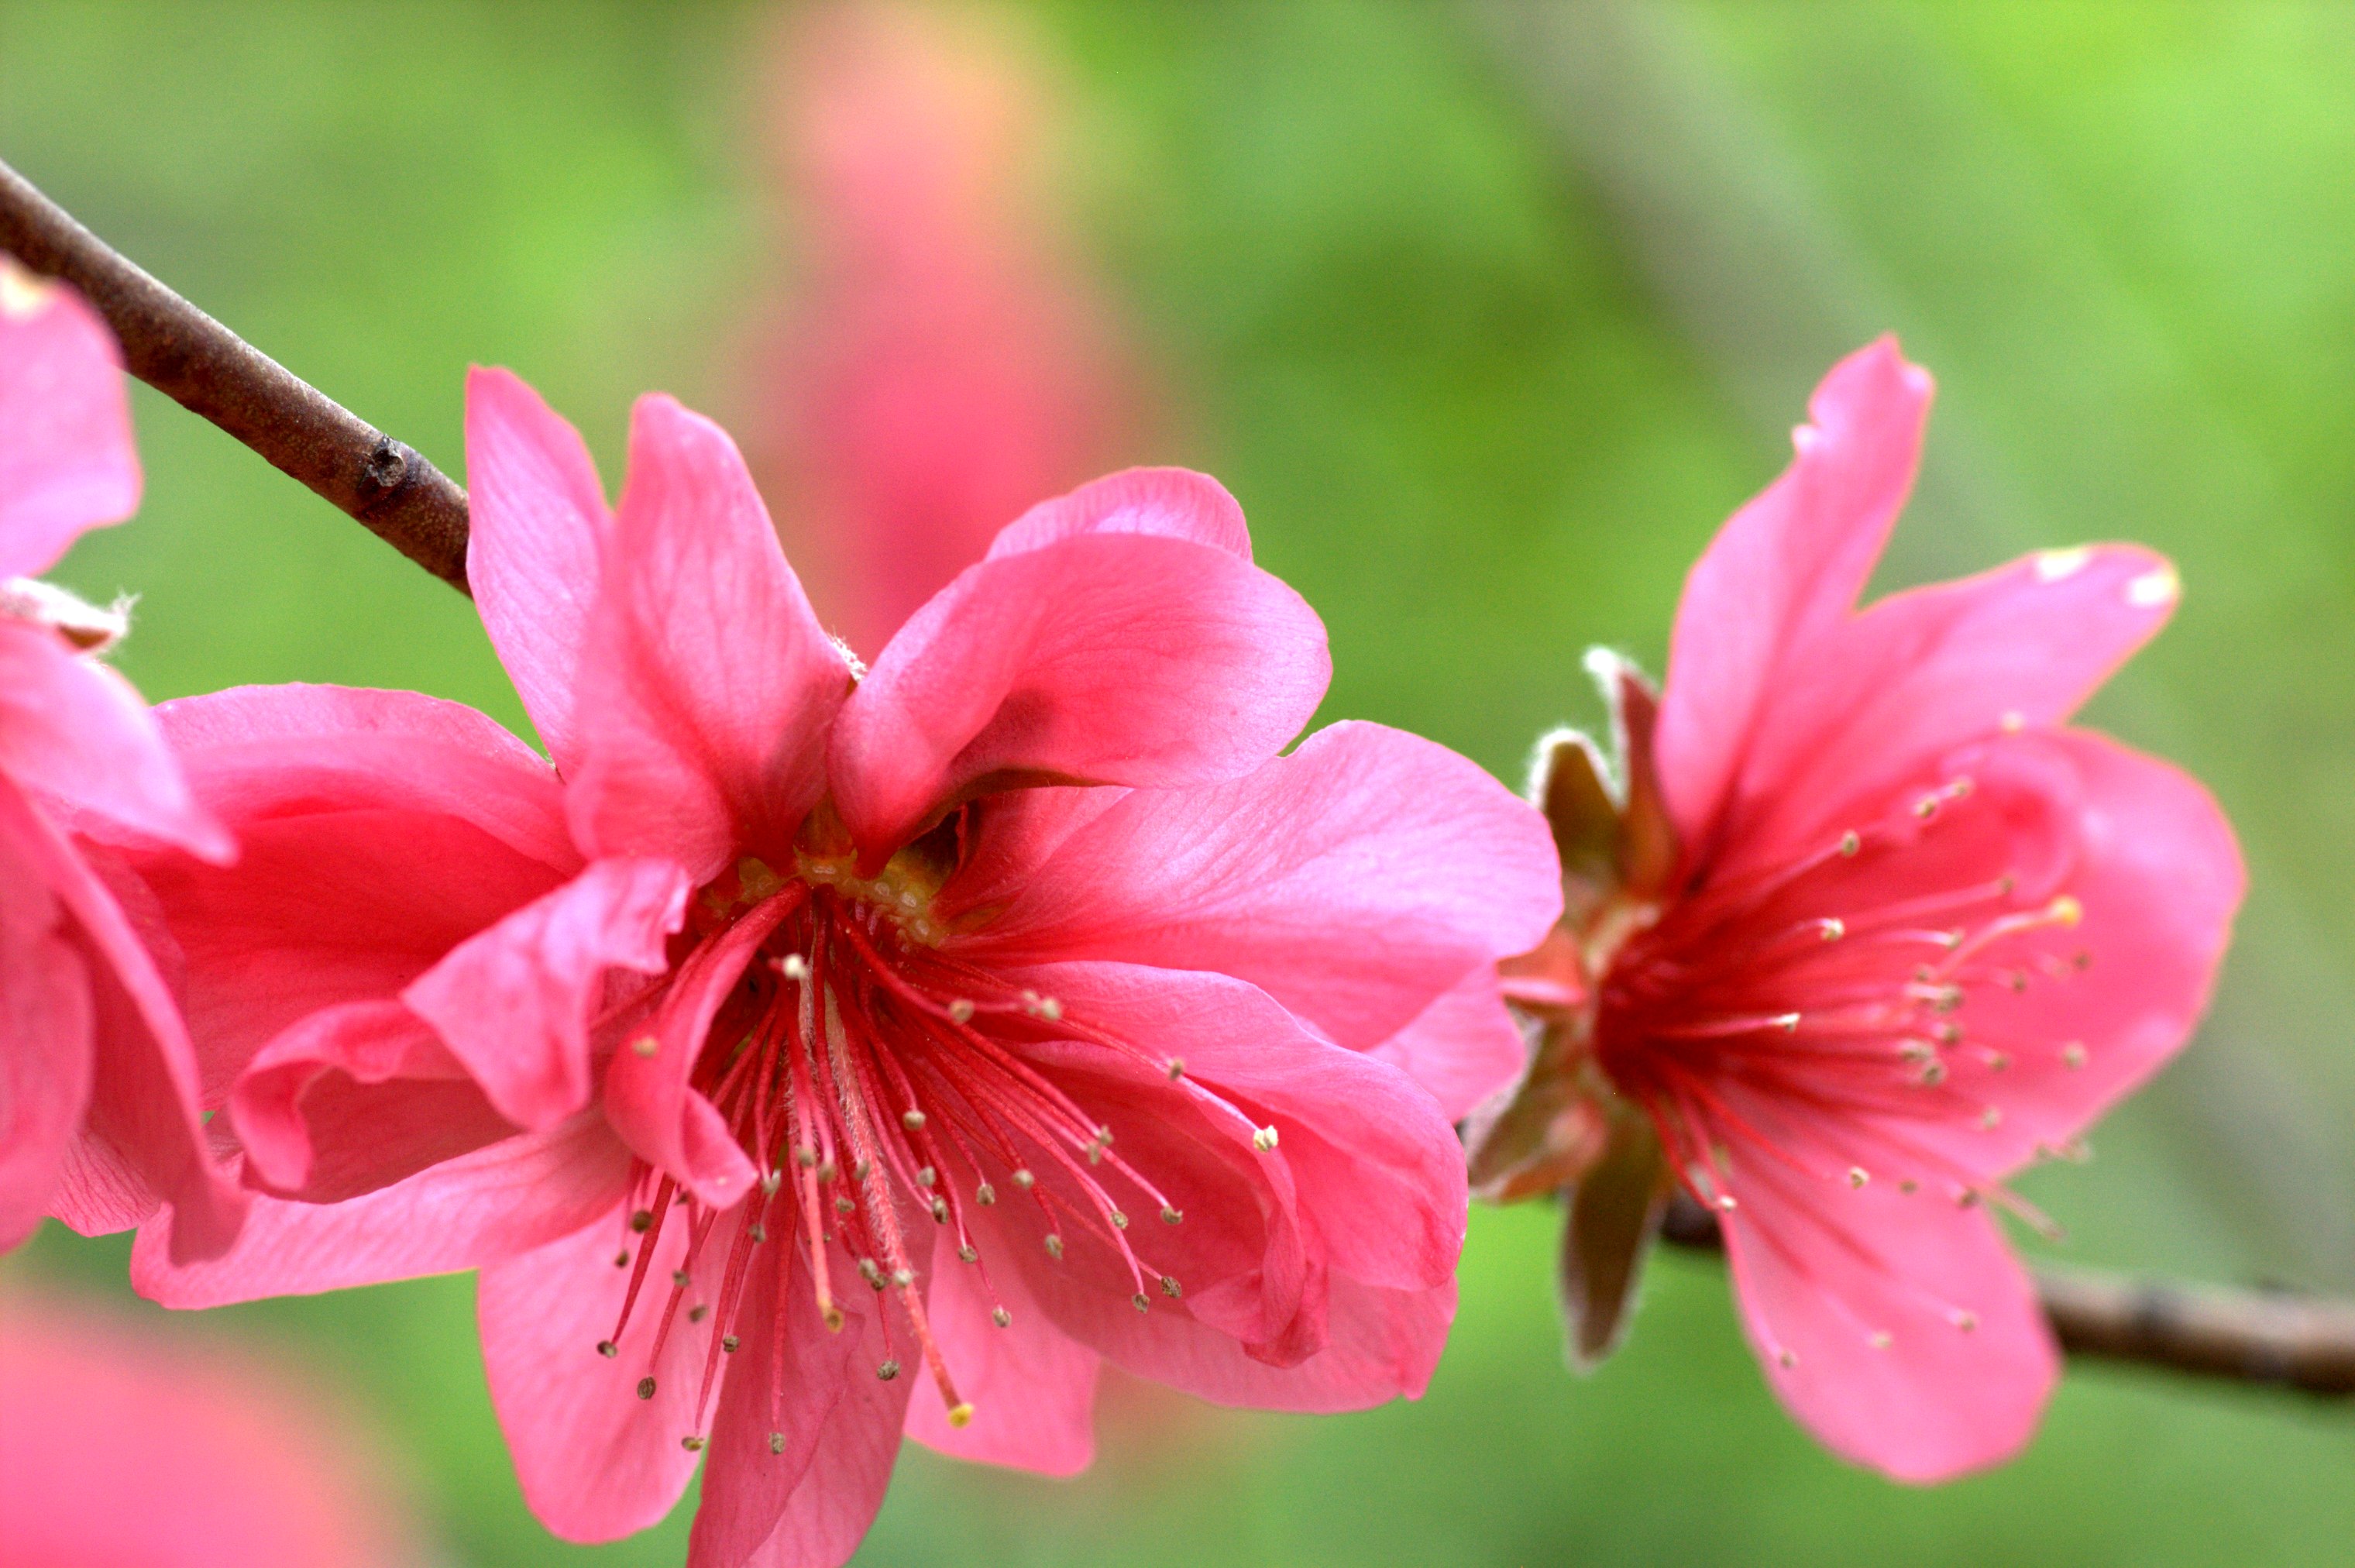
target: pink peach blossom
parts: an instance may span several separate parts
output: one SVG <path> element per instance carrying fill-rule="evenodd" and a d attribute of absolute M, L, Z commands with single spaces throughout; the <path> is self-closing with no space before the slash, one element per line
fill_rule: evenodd
<path fill-rule="evenodd" d="M 260 1199 L 240 1247 L 220 1262 L 175 1268 L 143 1237 L 133 1277 L 182 1307 L 477 1267 L 485 1366 L 528 1499 L 559 1535 L 610 1540 L 663 1517 L 708 1449 L 696 1563 L 837 1563 L 851 1553 L 880 1500 L 902 1432 L 954 1455 L 1058 1473 L 1084 1467 L 1101 1360 L 1228 1403 L 1329 1411 L 1421 1391 L 1452 1317 L 1465 1179 L 1445 1109 L 1411 1077 L 1494 1022 L 1450 997 L 1551 925 L 1560 888 L 1542 819 L 1460 757 L 1379 725 L 1335 724 L 1284 754 L 1329 677 L 1322 624 L 1295 592 L 1252 563 L 1241 511 L 1213 481 L 1175 469 L 1120 473 L 1024 514 L 859 670 L 818 627 L 727 436 L 664 397 L 639 403 L 623 496 L 610 516 L 580 438 L 513 376 L 487 370 L 470 384 L 468 434 L 477 603 L 554 766 L 468 710 L 408 695 L 303 688 L 231 692 L 165 709 L 198 792 L 248 843 L 239 868 L 148 867 L 211 1070 L 236 1077 L 229 1105 Z"/>
<path fill-rule="evenodd" d="M 72 1297 L 11 1293 L 0 1298 L 0 1562 L 37 1568 L 370 1568 L 421 1561 L 391 1516 L 369 1455 L 355 1444 L 341 1413 L 229 1350 L 203 1348 Z"/>
<path fill-rule="evenodd" d="M 801 8 L 783 33 L 774 76 L 776 143 L 795 222 L 799 272 L 782 329 L 761 350 L 757 470 L 794 497 L 782 520 L 826 621 L 868 655 L 958 571 L 980 557 L 1007 517 L 1108 466 L 1140 421 L 1143 388 L 1048 188 L 1059 114 L 1057 75 L 1011 13 L 876 0 Z"/>
<path fill-rule="evenodd" d="M 1658 704 L 1630 669 L 1598 660 L 1621 729 L 1618 778 L 1580 736 L 1550 743 L 1540 786 L 1564 861 L 1567 918 L 1543 948 L 1510 966 L 1513 992 L 1547 1027 L 1516 1095 L 1476 1120 L 1474 1182 L 1494 1197 L 1563 1189 L 1570 1200 L 1562 1286 L 1580 1360 L 1609 1349 L 1643 1250 L 1677 1184 L 1717 1211 L 1745 1330 L 1778 1397 L 1830 1449 L 1906 1481 L 1934 1481 L 2001 1461 L 2029 1440 L 2058 1370 L 2033 1289 L 1990 1211 L 2048 1225 L 2002 1184 L 2038 1155 L 2060 1150 L 2181 1047 L 2205 1006 L 2244 881 L 2232 831 L 2204 789 L 2174 768 L 2066 722 L 2077 707 L 2169 617 L 2179 590 L 2166 560 L 2129 545 L 2048 551 L 1981 576 L 1855 605 L 1913 482 L 1932 383 L 1886 339 L 1840 363 L 1817 391 L 1790 469 L 1730 521 L 1688 579 Z"/>
<path fill-rule="evenodd" d="M 218 1249 L 236 1222 L 236 1193 L 215 1176 L 197 1116 L 193 1053 L 168 990 L 106 880 L 69 836 L 75 822 L 94 820 L 219 860 L 229 851 L 222 828 L 195 803 L 144 704 L 126 681 L 95 656 L 121 631 L 121 619 L 33 578 L 51 568 L 82 531 L 121 521 L 135 509 L 141 485 L 119 356 L 103 323 L 67 289 L 33 280 L 0 258 L 0 1251 L 16 1246 L 50 1212 L 86 1232 L 124 1229 L 144 1220 L 165 1193 L 186 1217 L 176 1243 L 183 1253 Z"/>

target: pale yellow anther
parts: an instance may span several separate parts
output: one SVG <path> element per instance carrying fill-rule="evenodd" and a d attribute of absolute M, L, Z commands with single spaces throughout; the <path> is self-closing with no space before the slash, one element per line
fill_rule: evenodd
<path fill-rule="evenodd" d="M 974 1416 L 974 1406 L 968 1402 L 962 1402 L 947 1409 L 946 1417 L 948 1423 L 953 1428 L 963 1429 L 970 1424 Z"/>
<path fill-rule="evenodd" d="M 657 1054 L 659 1048 L 659 1041 L 656 1037 L 649 1035 L 640 1037 L 632 1042 L 632 1050 L 637 1055 L 643 1058 L 651 1058 Z"/>
<path fill-rule="evenodd" d="M 1271 1152 L 1278 1147 L 1280 1136 L 1278 1129 L 1271 1125 L 1253 1131 L 1252 1139 L 1254 1148 L 1263 1153 Z"/>

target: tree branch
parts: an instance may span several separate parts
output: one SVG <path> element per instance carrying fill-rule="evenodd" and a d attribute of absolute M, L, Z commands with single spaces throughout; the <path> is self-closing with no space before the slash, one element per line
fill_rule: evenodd
<path fill-rule="evenodd" d="M 2201 1377 L 2292 1388 L 2320 1396 L 2355 1395 L 2355 1303 L 2285 1292 L 2263 1292 L 2138 1279 L 2092 1271 L 2041 1267 L 2033 1271 L 2041 1304 L 2059 1343 L 2069 1355 L 2135 1362 Z M 1720 1251 L 1723 1242 L 1714 1216 L 1681 1192 L 1672 1201 L 1660 1232 L 1663 1241 L 1689 1249 Z"/>
<path fill-rule="evenodd" d="M 376 533 L 413 561 L 464 593 L 469 517 L 466 492 L 410 447 L 377 430 L 270 358 L 98 239 L 5 164 L 0 162 L 0 245 L 32 272 L 69 282 L 87 298 L 113 329 L 131 373 L 225 431 Z"/>

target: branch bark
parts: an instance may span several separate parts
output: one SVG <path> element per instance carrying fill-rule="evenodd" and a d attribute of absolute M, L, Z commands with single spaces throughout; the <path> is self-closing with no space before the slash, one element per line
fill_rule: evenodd
<path fill-rule="evenodd" d="M 65 281 L 80 292 L 112 327 L 131 373 L 217 425 L 356 519 L 431 573 L 465 593 L 469 514 L 466 492 L 410 447 L 378 431 L 289 371 L 107 245 L 5 164 L 0 162 L 0 246 L 34 272 Z"/>
<path fill-rule="evenodd" d="M 2042 1267 L 2033 1270 L 2041 1302 L 2059 1344 L 2069 1355 L 2157 1366 L 2191 1376 L 2290 1388 L 2324 1397 L 2355 1395 L 2355 1303 L 2288 1292 L 2263 1292 L 2135 1278 L 2094 1271 Z M 1722 1239 L 1714 1216 L 1685 1194 L 1677 1195 L 1664 1220 L 1660 1237 L 1671 1244 L 1695 1250 L 1722 1251 Z"/>

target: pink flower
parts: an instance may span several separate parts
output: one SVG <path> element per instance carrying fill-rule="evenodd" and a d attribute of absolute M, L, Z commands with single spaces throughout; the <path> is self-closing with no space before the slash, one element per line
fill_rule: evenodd
<path fill-rule="evenodd" d="M 171 997 L 113 892 L 67 835 L 70 824 L 101 820 L 129 833 L 222 859 L 229 844 L 218 825 L 195 804 L 146 708 L 132 687 L 94 656 L 122 632 L 122 619 L 37 581 L 86 529 L 120 521 L 135 509 L 141 487 L 119 357 L 103 324 L 66 289 L 34 281 L 0 257 L 0 1251 L 18 1244 L 48 1212 L 90 1233 L 139 1223 L 169 1194 L 186 1218 L 176 1243 L 185 1253 L 224 1245 L 237 1216 L 236 1193 L 215 1177 L 197 1113 L 194 1056 Z"/>
<path fill-rule="evenodd" d="M 780 53 L 777 134 L 791 185 L 805 275 L 783 333 L 769 347 L 759 406 L 778 415 L 766 435 L 795 501 L 785 518 L 797 557 L 815 556 L 818 604 L 860 653 L 870 654 L 954 574 L 980 557 L 1007 517 L 1104 468 L 1136 418 L 1141 389 L 1042 179 L 1057 123 L 1054 74 L 1009 15 L 884 1 L 814 6 L 795 13 Z"/>
<path fill-rule="evenodd" d="M 194 1352 L 149 1327 L 111 1320 L 81 1301 L 0 1297 L 0 1554 L 8 1563 L 77 1568 L 359 1568 L 416 1559 L 401 1539 L 339 1414 L 254 1367 L 218 1351 Z"/>
<path fill-rule="evenodd" d="M 879 1505 L 901 1432 L 960 1456 L 1066 1474 L 1089 1461 L 1092 1391 L 1103 1359 L 1217 1401 L 1313 1411 L 1360 1406 L 1423 1387 L 1452 1316 L 1465 1189 L 1447 1112 L 1403 1072 L 1493 1041 L 1510 1020 L 1462 1001 L 1552 923 L 1560 889 L 1542 820 L 1468 763 L 1429 742 L 1369 724 L 1333 725 L 1281 756 L 1328 679 L 1322 625 L 1295 592 L 1252 563 L 1241 510 L 1211 480 L 1180 471 L 1128 471 L 1033 509 L 911 619 L 862 676 L 814 620 L 734 449 L 719 429 L 661 396 L 637 407 L 626 490 L 611 517 L 580 439 L 514 377 L 489 370 L 470 385 L 471 576 L 487 627 L 555 761 L 553 770 L 476 714 L 415 696 L 304 688 L 233 692 L 165 709 L 197 789 L 249 845 L 233 872 L 155 863 L 150 885 L 186 965 L 200 1041 L 218 1064 L 244 1060 L 229 1105 L 253 1182 L 302 1201 L 259 1200 L 240 1247 L 219 1263 L 173 1269 L 144 1238 L 133 1277 L 181 1307 L 474 1266 L 489 1381 L 532 1507 L 568 1539 L 608 1540 L 662 1518 L 709 1446 L 696 1563 L 838 1563 Z"/>
<path fill-rule="evenodd" d="M 1887 339 L 1839 364 L 1817 390 L 1791 468 L 1728 524 L 1689 578 L 1659 701 L 1615 660 L 1597 661 L 1622 730 L 1618 782 L 1581 736 L 1549 744 L 1541 789 L 1564 861 L 1568 915 L 1546 945 L 1511 966 L 1514 992 L 1548 1027 L 1518 1092 L 1475 1127 L 1475 1186 L 1498 1198 L 1561 1188 L 1571 1195 L 1562 1273 L 1575 1360 L 1608 1350 L 1645 1247 L 1676 1184 L 1718 1211 L 1746 1332 L 1778 1397 L 1829 1448 L 1904 1480 L 1934 1481 L 2004 1460 L 2028 1441 L 2057 1372 L 2056 1352 L 2030 1283 L 1989 1209 L 2046 1224 L 2001 1184 L 2039 1155 L 2065 1150 L 2103 1109 L 2144 1082 L 2185 1041 L 2205 1005 L 2244 880 L 2232 833 L 2202 787 L 2174 769 L 2065 720 L 2169 614 L 2179 590 L 2166 560 L 2126 545 L 2043 552 L 1993 572 L 1852 608 L 1912 484 L 1932 385 Z"/>

